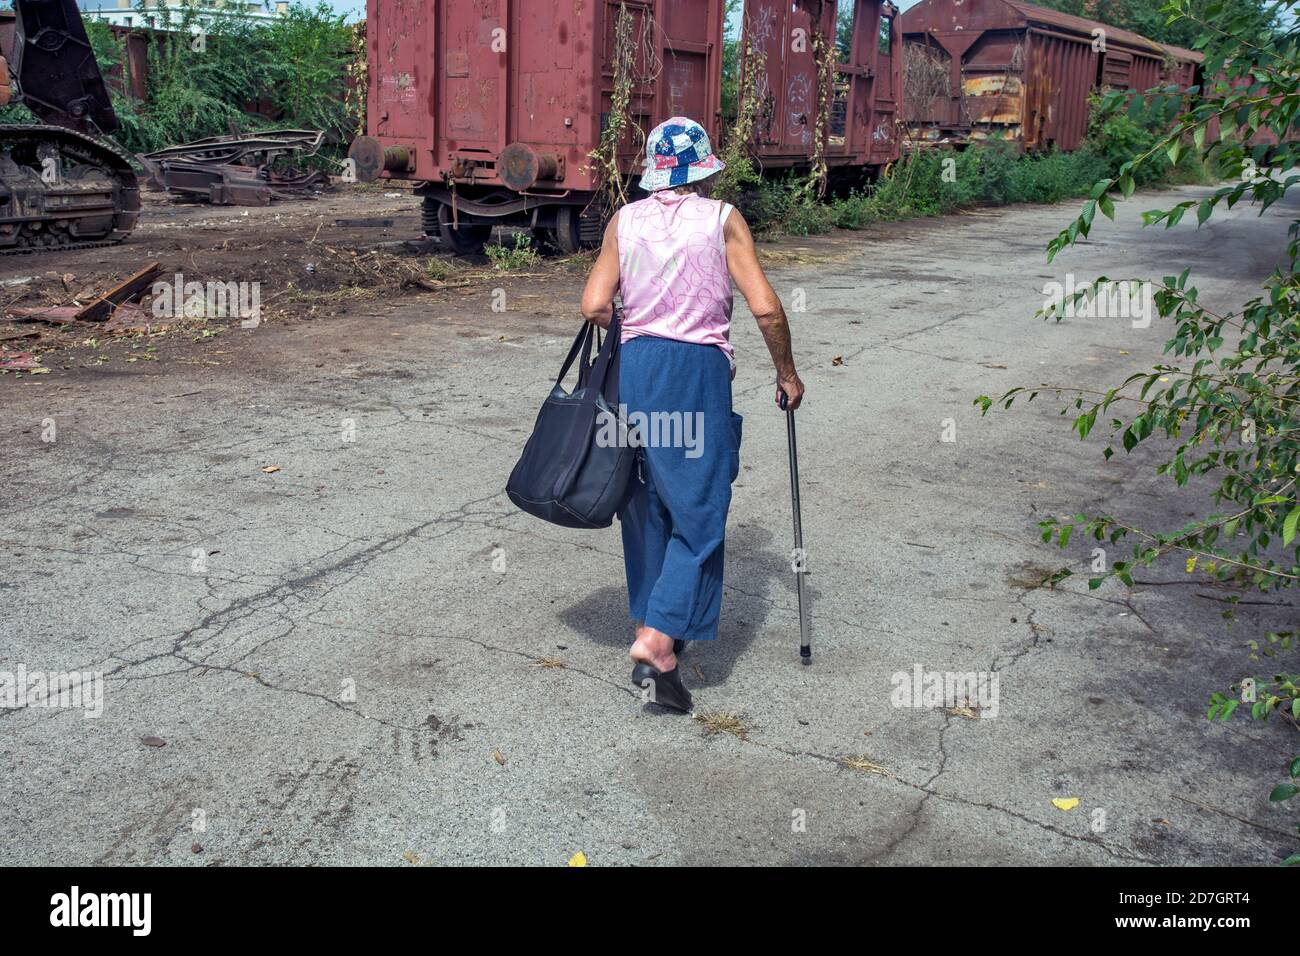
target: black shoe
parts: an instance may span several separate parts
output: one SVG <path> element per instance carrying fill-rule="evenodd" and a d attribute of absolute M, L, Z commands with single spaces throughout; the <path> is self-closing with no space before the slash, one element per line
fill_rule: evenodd
<path fill-rule="evenodd" d="M 675 639 L 674 642 L 674 655 L 680 655 L 685 650 L 687 642 L 685 640 Z"/>
<path fill-rule="evenodd" d="M 689 713 L 694 705 L 689 691 L 682 685 L 678 666 L 666 672 L 660 672 L 650 665 L 641 662 L 636 664 L 632 673 L 632 683 L 641 688 L 652 687 L 649 700 L 662 706 Z"/>

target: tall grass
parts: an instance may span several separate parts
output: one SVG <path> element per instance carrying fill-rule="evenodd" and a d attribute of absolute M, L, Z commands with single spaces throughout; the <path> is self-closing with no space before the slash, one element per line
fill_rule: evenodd
<path fill-rule="evenodd" d="M 1005 205 L 1019 203 L 1053 203 L 1087 194 L 1093 185 L 1110 171 L 1106 161 L 1088 148 L 1070 153 L 1053 152 L 1039 156 L 1017 156 L 1003 146 L 984 146 L 960 152 L 921 151 L 907 157 L 873 187 L 834 203 L 835 224 L 843 228 L 862 228 L 871 223 L 947 214 L 975 205 Z"/>
<path fill-rule="evenodd" d="M 1019 203 L 1053 203 L 1087 194 L 1093 185 L 1111 171 L 1107 160 L 1091 150 L 1020 157 L 1004 146 L 982 146 L 959 152 L 928 150 L 909 155 L 873 185 L 825 202 L 812 201 L 800 187 L 804 178 L 769 179 L 753 184 L 738 196 L 729 196 L 758 235 L 769 238 L 782 234 L 805 235 L 824 233 L 832 228 L 861 229 L 873 223 L 948 214 L 976 205 L 1005 205 Z"/>

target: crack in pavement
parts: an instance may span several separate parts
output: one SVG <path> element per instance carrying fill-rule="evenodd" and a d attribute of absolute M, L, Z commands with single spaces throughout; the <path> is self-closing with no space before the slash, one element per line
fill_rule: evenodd
<path fill-rule="evenodd" d="M 318 699 L 345 713 L 406 730 L 417 729 L 374 717 L 318 692 L 279 686 L 254 673 L 242 670 L 229 664 L 217 664 L 208 659 L 193 659 L 187 652 L 211 643 L 219 638 L 232 626 L 264 611 L 274 611 L 302 590 L 326 581 L 323 597 L 351 581 L 377 559 L 396 550 L 428 530 L 439 526 L 442 538 L 472 521 L 472 508 L 501 496 L 501 491 L 469 502 L 382 539 L 331 564 L 303 574 L 257 593 L 239 598 L 214 611 L 173 639 L 169 649 L 137 659 L 126 658 L 123 652 L 139 643 L 111 652 L 108 657 L 78 669 L 85 670 L 113 658 L 122 662 L 104 673 L 105 683 L 129 671 L 159 660 L 174 659 L 187 666 L 158 676 L 173 676 L 197 669 L 218 670 L 253 679 L 267 689 Z M 0 720 L 27 711 L 23 709 L 0 710 Z M 297 623 L 289 620 L 290 628 L 272 640 L 279 640 L 296 630 Z M 340 581 L 328 581 L 340 572 L 348 572 Z M 207 636 L 198 640 L 198 635 L 210 632 Z"/>

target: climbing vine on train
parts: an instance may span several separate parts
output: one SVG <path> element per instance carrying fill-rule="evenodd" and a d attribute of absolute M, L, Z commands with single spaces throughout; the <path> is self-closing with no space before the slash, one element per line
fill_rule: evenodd
<path fill-rule="evenodd" d="M 752 42 L 751 31 L 746 31 L 741 54 L 737 90 L 737 106 L 735 120 L 725 136 L 721 156 L 726 168 L 718 174 L 714 194 L 718 198 L 744 208 L 743 199 L 746 191 L 761 184 L 762 178 L 753 153 L 754 140 L 759 131 L 758 121 L 764 110 L 766 95 L 766 53 Z"/>
<path fill-rule="evenodd" d="M 812 150 L 810 166 L 807 178 L 799 188 L 800 199 L 808 200 L 821 200 L 825 196 L 828 180 L 827 152 L 835 93 L 837 49 L 833 39 L 825 36 L 821 30 L 814 30 L 811 35 L 811 43 L 816 74 L 814 111 L 812 119 Z"/>
<path fill-rule="evenodd" d="M 660 62 L 655 46 L 655 24 L 649 9 L 642 9 L 634 16 L 626 3 L 620 3 L 615 22 L 612 63 L 613 79 L 609 112 L 597 147 L 588 154 L 597 180 L 604 214 L 610 216 L 629 201 L 627 184 L 620 168 L 619 157 L 624 150 L 630 149 L 638 155 L 644 150 L 647 132 L 632 113 L 632 102 L 637 89 L 654 82 L 660 72 Z"/>

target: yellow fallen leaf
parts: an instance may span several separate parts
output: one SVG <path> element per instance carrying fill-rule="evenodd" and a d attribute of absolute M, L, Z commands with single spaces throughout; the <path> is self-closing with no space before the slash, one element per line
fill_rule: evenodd
<path fill-rule="evenodd" d="M 1058 809 L 1064 811 L 1068 811 L 1072 810 L 1079 805 L 1080 799 L 1076 797 L 1072 798 L 1053 798 L 1052 803 Z"/>
<path fill-rule="evenodd" d="M 493 749 L 492 755 L 495 761 L 500 765 L 505 765 L 506 759 L 499 749 Z"/>
<path fill-rule="evenodd" d="M 1186 567 L 1187 573 L 1191 573 L 1195 570 L 1199 556 L 1194 555 L 1188 559 L 1187 558 Z"/>
<path fill-rule="evenodd" d="M 281 470 L 279 466 L 270 465 L 264 467 L 261 469 L 264 473 L 271 474 L 277 472 Z"/>
<path fill-rule="evenodd" d="M 587 859 L 582 851 L 578 851 L 569 861 L 567 866 L 572 867 L 585 867 L 587 864 Z"/>

